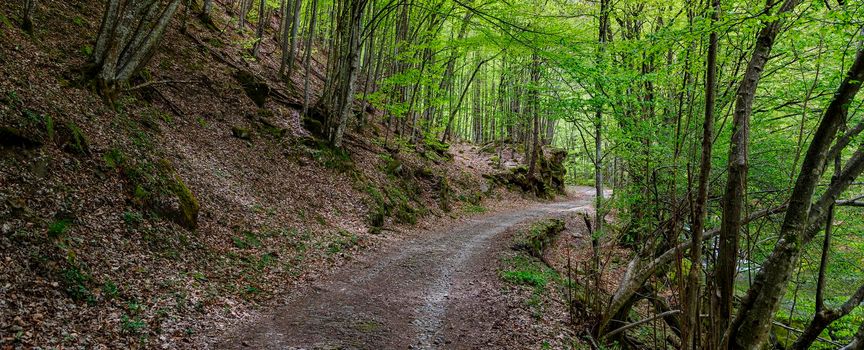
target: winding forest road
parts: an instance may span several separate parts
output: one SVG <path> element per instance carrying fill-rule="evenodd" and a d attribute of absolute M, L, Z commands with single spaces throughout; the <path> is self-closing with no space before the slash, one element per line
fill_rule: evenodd
<path fill-rule="evenodd" d="M 367 258 L 347 266 L 327 279 L 318 282 L 306 292 L 293 298 L 289 305 L 275 308 L 262 318 L 219 341 L 218 349 L 402 349 L 469 348 L 482 347 L 506 330 L 498 329 L 497 320 L 508 310 L 498 310 L 487 289 L 495 285 L 488 280 L 498 278 L 495 272 L 500 251 L 509 247 L 507 240 L 498 239 L 507 229 L 534 219 L 563 215 L 569 212 L 589 210 L 593 202 L 593 189 L 578 186 L 567 201 L 543 204 L 480 216 L 452 228 L 435 230 L 427 235 L 405 240 Z"/>

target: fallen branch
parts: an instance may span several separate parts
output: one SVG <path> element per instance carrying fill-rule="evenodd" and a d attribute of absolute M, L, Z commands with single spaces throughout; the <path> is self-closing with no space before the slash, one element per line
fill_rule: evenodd
<path fill-rule="evenodd" d="M 131 91 L 159 84 L 169 84 L 192 83 L 201 83 L 201 81 L 195 80 L 161 80 L 159 81 L 151 81 L 140 84 L 136 86 L 125 89 L 126 92 Z"/>

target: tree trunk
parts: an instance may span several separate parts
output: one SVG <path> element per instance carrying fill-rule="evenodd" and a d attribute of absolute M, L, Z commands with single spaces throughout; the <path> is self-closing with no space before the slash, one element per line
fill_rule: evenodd
<path fill-rule="evenodd" d="M 600 237 L 602 237 L 604 230 L 605 215 L 603 206 L 604 202 L 603 150 L 602 146 L 603 141 L 603 104 L 598 102 L 595 110 L 594 131 L 594 161 L 595 191 L 595 204 L 594 227 L 591 240 L 592 246 L 592 272 L 595 276 L 594 281 L 594 287 L 599 288 L 601 279 L 600 272 Z M 602 67 L 604 60 L 605 46 L 609 36 L 609 26 L 610 0 L 600 0 L 600 7 L 599 25 L 598 34 L 598 52 L 596 60 L 597 64 Z M 597 84 L 598 91 L 602 88 L 599 81 Z"/>
<path fill-rule="evenodd" d="M 287 63 L 289 62 L 288 58 L 289 44 L 289 35 L 291 24 L 293 21 L 291 17 L 292 12 L 290 8 L 291 1 L 288 2 L 288 5 L 284 5 L 285 0 L 283 0 L 282 13 L 280 45 L 280 48 L 282 52 L 282 58 L 280 62 L 279 75 L 281 78 L 285 79 L 286 82 L 291 80 L 285 75 Z M 300 0 L 292 0 L 296 2 Z"/>
<path fill-rule="evenodd" d="M 260 0 L 259 4 L 258 15 L 258 20 L 256 32 L 256 41 L 252 51 L 252 56 L 257 58 L 260 52 L 260 48 L 262 44 L 265 27 L 269 24 L 269 20 L 265 14 L 266 0 Z"/>
<path fill-rule="evenodd" d="M 300 26 L 300 13 L 302 2 L 302 0 L 294 0 L 294 7 L 292 16 L 293 22 L 291 26 L 290 44 L 287 58 L 283 56 L 283 64 L 287 64 L 287 76 L 290 80 L 290 76 L 293 74 L 293 70 L 297 49 L 297 40 L 298 30 Z"/>
<path fill-rule="evenodd" d="M 312 2 L 309 10 L 311 15 L 308 27 L 308 34 L 305 51 L 304 66 L 305 71 L 304 76 L 304 87 L 303 110 L 302 116 L 305 118 L 308 117 L 309 101 L 310 97 L 311 63 L 311 57 L 315 27 L 316 25 L 318 0 L 312 0 Z"/>
<path fill-rule="evenodd" d="M 212 11 L 213 0 L 204 0 L 204 2 L 202 8 L 201 17 L 204 21 L 206 23 L 212 23 L 212 19 L 211 15 Z"/>
<path fill-rule="evenodd" d="M 722 203 L 722 214 L 718 253 L 716 278 L 719 291 L 718 318 L 716 325 L 721 331 L 726 329 L 731 319 L 734 294 L 734 281 L 737 270 L 738 248 L 738 237 L 742 227 L 741 216 L 745 205 L 744 200 L 747 183 L 749 146 L 750 119 L 755 93 L 765 65 L 768 60 L 775 40 L 784 21 L 777 19 L 765 24 L 758 34 L 752 55 L 738 89 L 736 96 L 727 172 L 728 176 Z M 800 0 L 786 0 L 776 14 L 782 15 L 793 10 Z M 768 0 L 770 9 L 772 0 Z"/>
<path fill-rule="evenodd" d="M 449 117 L 446 123 L 445 130 L 441 140 L 442 143 L 446 143 L 448 140 L 452 131 L 452 126 L 466 94 L 478 72 L 483 65 L 494 57 L 483 60 L 478 63 L 467 82 L 458 99 L 456 105 L 452 109 Z"/>
<path fill-rule="evenodd" d="M 731 347 L 737 349 L 750 349 L 761 346 L 767 339 L 772 317 L 777 308 L 788 281 L 801 253 L 801 248 L 812 238 L 806 232 L 809 227 L 825 218 L 827 210 L 840 194 L 864 169 L 864 147 L 859 148 L 838 177 L 837 182 L 829 187 L 815 205 L 812 204 L 812 197 L 819 180 L 824 171 L 827 157 L 840 125 L 844 122 L 849 104 L 860 89 L 860 81 L 864 81 L 864 50 L 859 50 L 855 60 L 826 110 L 818 127 L 813 136 L 800 170 L 780 231 L 780 239 L 771 255 L 764 263 L 742 303 L 732 325 L 724 338 L 731 340 Z"/>
<path fill-rule="evenodd" d="M 159 0 L 110 0 L 105 11 L 92 58 L 94 65 L 94 74 L 98 87 L 102 92 L 110 97 L 117 85 L 126 82 L 148 62 L 170 21 L 180 4 L 180 0 L 172 0 L 165 5 Z"/>
<path fill-rule="evenodd" d="M 342 139 L 353 105 L 359 63 L 360 35 L 364 9 L 369 0 L 350 0 L 341 5 L 334 39 L 328 65 L 330 69 L 324 91 L 318 104 L 319 113 L 324 119 L 325 133 L 333 147 L 341 147 Z"/>
<path fill-rule="evenodd" d="M 22 28 L 26 33 L 32 34 L 33 30 L 33 15 L 37 0 L 24 0 L 23 14 L 22 19 Z"/>
<path fill-rule="evenodd" d="M 704 230 L 708 196 L 708 187 L 710 178 L 714 117 L 715 119 L 715 101 L 716 97 L 717 69 L 716 65 L 718 44 L 718 36 L 716 31 L 712 31 L 709 36 L 709 46 L 707 54 L 705 86 L 705 107 L 697 195 L 694 205 L 694 212 L 690 253 L 691 264 L 688 276 L 684 300 L 684 317 L 682 337 L 682 349 L 700 349 L 699 336 L 701 332 L 699 325 L 699 293 L 701 282 L 702 256 L 702 235 Z M 711 14 L 711 20 L 714 24 L 719 20 L 720 6 L 720 0 L 713 0 L 708 10 Z"/>
<path fill-rule="evenodd" d="M 539 149 L 539 131 L 540 127 L 539 122 L 539 111 L 540 107 L 539 102 L 540 66 L 539 58 L 535 52 L 532 56 L 531 79 L 531 103 L 533 124 L 532 127 L 532 139 L 528 177 L 529 179 L 535 176 L 535 172 Z"/>

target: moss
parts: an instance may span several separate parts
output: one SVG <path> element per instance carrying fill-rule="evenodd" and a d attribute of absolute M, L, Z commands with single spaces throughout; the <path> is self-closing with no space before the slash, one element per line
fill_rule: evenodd
<path fill-rule="evenodd" d="M 232 127 L 231 131 L 233 136 L 244 140 L 251 140 L 251 133 L 249 129 L 244 128 L 235 126 L 236 127 Z"/>
<path fill-rule="evenodd" d="M 180 208 L 179 216 L 180 224 L 189 229 L 193 229 L 197 228 L 197 221 L 200 208 L 200 204 L 188 186 L 182 181 L 178 175 L 174 174 L 174 178 L 175 182 L 173 187 L 173 191 L 178 200 Z"/>
<path fill-rule="evenodd" d="M 527 252 L 534 257 L 541 258 L 545 249 L 550 246 L 558 234 L 565 229 L 565 222 L 559 219 L 547 219 L 535 223 L 526 231 L 521 231 L 518 233 L 512 248 L 516 250 L 521 250 Z"/>
<path fill-rule="evenodd" d="M 65 125 L 67 141 L 62 149 L 72 153 L 85 154 L 89 154 L 90 150 L 88 139 L 81 129 L 73 122 L 67 122 Z"/>

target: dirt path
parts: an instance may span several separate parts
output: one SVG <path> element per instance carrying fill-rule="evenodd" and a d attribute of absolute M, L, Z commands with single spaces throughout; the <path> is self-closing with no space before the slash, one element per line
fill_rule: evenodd
<path fill-rule="evenodd" d="M 227 349 L 397 349 L 470 348 L 485 344 L 481 338 L 493 337 L 489 330 L 495 330 L 496 315 L 507 310 L 497 310 L 482 296 L 490 284 L 488 280 L 496 278 L 494 272 L 499 252 L 509 246 L 505 240 L 496 238 L 513 226 L 534 219 L 589 209 L 593 200 L 590 188 L 576 188 L 575 199 L 485 215 L 450 229 L 441 229 L 421 237 L 404 241 L 343 269 L 330 278 L 316 283 L 309 291 L 297 296 L 288 305 L 272 310 L 269 315 L 219 341 L 213 347 Z"/>

